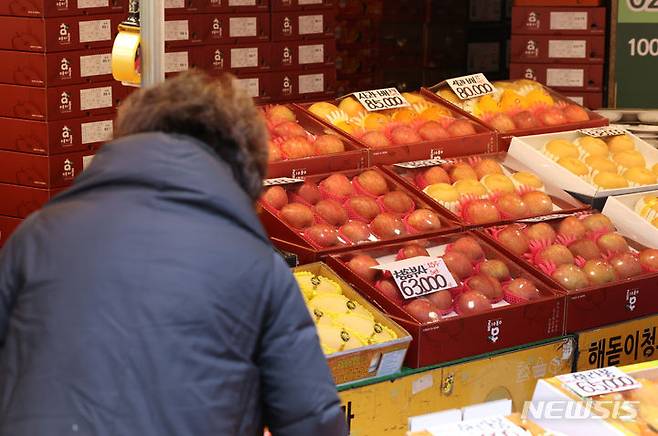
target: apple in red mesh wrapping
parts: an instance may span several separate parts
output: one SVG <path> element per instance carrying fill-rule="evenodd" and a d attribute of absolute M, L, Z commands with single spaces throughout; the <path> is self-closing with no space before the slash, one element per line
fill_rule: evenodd
<path fill-rule="evenodd" d="M 518 278 L 511 281 L 507 286 L 507 292 L 522 299 L 530 301 L 538 299 L 542 296 L 534 284 L 530 281 L 524 278 Z"/>
<path fill-rule="evenodd" d="M 330 194 L 339 198 L 343 197 L 347 197 L 353 194 L 353 188 L 349 179 L 345 175 L 341 174 L 333 174 L 320 182 L 320 186 Z"/>
<path fill-rule="evenodd" d="M 608 233 L 600 236 L 597 241 L 597 244 L 601 250 L 605 253 L 616 254 L 624 253 L 629 251 L 629 246 L 625 239 L 620 235 L 616 233 Z"/>
<path fill-rule="evenodd" d="M 555 126 L 564 124 L 568 121 L 561 110 L 557 108 L 549 108 L 544 111 L 540 113 L 539 118 L 541 122 L 547 126 Z"/>
<path fill-rule="evenodd" d="M 334 135 L 326 134 L 328 135 L 319 135 L 313 144 L 314 145 L 316 154 L 321 155 L 326 154 L 339 153 L 345 151 L 344 144 L 342 140 Z"/>
<path fill-rule="evenodd" d="M 455 304 L 456 310 L 459 314 L 466 315 L 470 315 L 484 312 L 492 309 L 491 303 L 487 297 L 476 291 L 467 291 L 456 297 Z"/>
<path fill-rule="evenodd" d="M 602 260 L 591 260 L 586 262 L 582 269 L 587 276 L 591 285 L 602 285 L 616 280 L 616 274 L 614 268 L 608 263 Z"/>
<path fill-rule="evenodd" d="M 588 216 L 582 220 L 582 223 L 588 231 L 595 232 L 613 232 L 616 230 L 614 225 L 609 218 L 604 215 L 600 214 L 595 214 Z"/>
<path fill-rule="evenodd" d="M 500 281 L 505 281 L 510 279 L 511 275 L 509 270 L 506 264 L 500 260 L 496 259 L 487 260 L 480 264 L 479 268 L 479 272 L 486 275 L 490 276 Z"/>
<path fill-rule="evenodd" d="M 322 199 L 321 194 L 319 190 L 315 184 L 307 182 L 303 184 L 298 188 L 297 193 L 302 199 L 312 205 L 314 205 Z"/>
<path fill-rule="evenodd" d="M 290 122 L 296 122 L 296 117 L 293 111 L 287 107 L 283 105 L 273 105 L 266 110 L 265 115 L 268 120 L 275 126 L 287 121 Z"/>
<path fill-rule="evenodd" d="M 282 142 L 280 146 L 281 150 L 285 156 L 289 159 L 295 159 L 309 157 L 314 155 L 315 151 L 312 144 L 304 137 L 297 136 L 295 137 L 291 137 Z"/>
<path fill-rule="evenodd" d="M 372 221 L 381 211 L 377 202 L 373 199 L 369 197 L 363 196 L 354 196 L 347 200 L 346 205 L 347 208 L 352 210 L 355 213 L 368 222 Z"/>
<path fill-rule="evenodd" d="M 474 274 L 474 268 L 470 259 L 463 253 L 456 251 L 449 251 L 442 258 L 447 268 L 456 280 L 463 280 Z"/>
<path fill-rule="evenodd" d="M 407 126 L 400 126 L 391 130 L 391 138 L 394 144 L 399 145 L 405 145 L 417 143 L 423 140 L 421 136 L 415 131 L 411 128 Z"/>
<path fill-rule="evenodd" d="M 361 242 L 368 241 L 370 236 L 370 230 L 367 224 L 360 221 L 352 220 L 345 224 L 340 228 L 340 232 L 352 242 L 357 243 Z"/>
<path fill-rule="evenodd" d="M 643 273 L 642 267 L 639 259 L 629 252 L 618 254 L 610 259 L 609 263 L 611 264 L 615 271 L 618 278 L 623 279 L 634 277 Z"/>
<path fill-rule="evenodd" d="M 502 168 L 499 163 L 492 159 L 483 159 L 475 163 L 474 167 L 473 167 L 477 175 L 480 179 L 487 175 L 496 174 L 503 174 Z"/>
<path fill-rule="evenodd" d="M 430 256 L 429 252 L 422 246 L 416 243 L 412 243 L 404 246 L 400 251 L 396 258 L 398 260 L 402 260 L 411 258 L 415 257 L 419 257 L 423 256 L 428 257 Z"/>
<path fill-rule="evenodd" d="M 581 122 L 589 120 L 589 116 L 587 112 L 581 107 L 576 105 L 569 105 L 564 108 L 563 113 L 566 119 L 570 122 Z"/>
<path fill-rule="evenodd" d="M 534 128 L 541 127 L 541 124 L 530 111 L 521 111 L 512 117 L 514 124 L 520 129 L 529 129 Z"/>
<path fill-rule="evenodd" d="M 281 153 L 279 149 L 272 141 L 268 141 L 268 162 L 273 162 L 280 161 L 282 158 Z"/>
<path fill-rule="evenodd" d="M 468 202 L 463 208 L 462 215 L 470 224 L 477 224 L 475 225 L 493 223 L 501 220 L 502 218 L 499 211 L 494 203 L 489 200 L 484 200 L 480 199 Z"/>
<path fill-rule="evenodd" d="M 286 191 L 280 186 L 274 186 L 267 189 L 264 193 L 261 198 L 263 202 L 276 209 L 279 210 L 285 206 L 288 202 L 288 197 Z"/>
<path fill-rule="evenodd" d="M 404 306 L 404 310 L 408 312 L 412 317 L 421 323 L 428 323 L 436 321 L 440 319 L 440 310 L 425 298 L 420 297 L 413 300 Z"/>
<path fill-rule="evenodd" d="M 316 224 L 305 230 L 304 234 L 306 238 L 323 248 L 328 248 L 337 245 L 339 241 L 337 229 L 333 226 L 328 224 Z"/>
<path fill-rule="evenodd" d="M 395 238 L 406 234 L 405 226 L 401 218 L 395 214 L 387 213 L 381 213 L 371 222 L 370 227 L 374 234 L 381 239 Z"/>
<path fill-rule="evenodd" d="M 449 138 L 450 134 L 436 121 L 428 121 L 418 128 L 418 133 L 422 139 L 429 141 L 434 141 Z"/>
<path fill-rule="evenodd" d="M 587 234 L 587 229 L 581 221 L 581 220 L 576 217 L 568 217 L 561 222 L 558 227 L 558 234 L 567 237 L 575 239 L 581 239 Z"/>
<path fill-rule="evenodd" d="M 654 272 L 658 271 L 658 249 L 645 249 L 640 252 L 639 255 L 640 262 L 643 268 L 649 271 Z"/>
<path fill-rule="evenodd" d="M 273 127 L 272 131 L 275 136 L 279 136 L 283 138 L 298 137 L 306 137 L 306 130 L 294 121 L 285 121 Z"/>
<path fill-rule="evenodd" d="M 498 280 L 490 276 L 483 274 L 478 274 L 469 278 L 467 281 L 468 288 L 473 291 L 476 291 L 486 296 L 491 302 L 495 302 L 501 300 L 503 296 L 502 288 Z"/>
<path fill-rule="evenodd" d="M 515 130 L 517 128 L 513 121 L 508 115 L 500 113 L 491 118 L 487 123 L 496 130 L 500 132 L 509 132 Z"/>
<path fill-rule="evenodd" d="M 430 168 L 419 173 L 418 174 L 415 179 L 417 185 L 422 189 L 428 186 L 433 184 L 444 183 L 450 183 L 450 177 L 444 169 L 439 166 L 435 166 Z"/>
<path fill-rule="evenodd" d="M 477 174 L 473 168 L 469 165 L 461 162 L 454 165 L 450 172 L 450 176 L 454 183 L 455 182 L 461 180 L 479 180 Z"/>
<path fill-rule="evenodd" d="M 385 178 L 381 174 L 374 170 L 366 170 L 357 176 L 356 180 L 360 187 L 367 192 L 375 196 L 381 196 L 389 191 L 388 184 Z"/>
<path fill-rule="evenodd" d="M 471 122 L 467 120 L 460 119 L 456 120 L 448 126 L 448 131 L 452 137 L 460 137 L 469 135 L 473 135 L 477 133 Z"/>
<path fill-rule="evenodd" d="M 367 147 L 376 149 L 390 147 L 392 144 L 386 136 L 386 135 L 381 132 L 377 131 L 371 131 L 364 134 L 360 139 Z"/>
<path fill-rule="evenodd" d="M 426 298 L 437 308 L 442 312 L 446 312 L 452 308 L 453 303 L 453 299 L 451 293 L 447 290 L 443 290 L 426 295 Z"/>
<path fill-rule="evenodd" d="M 465 236 L 456 240 L 451 246 L 451 251 L 456 251 L 462 253 L 468 257 L 471 262 L 475 263 L 484 258 L 485 254 L 482 248 L 479 243 L 475 238 L 469 236 Z"/>
<path fill-rule="evenodd" d="M 548 241 L 549 243 L 553 243 L 557 236 L 555 231 L 549 224 L 545 223 L 538 223 L 528 227 L 525 231 L 528 240 L 533 241 Z"/>
<path fill-rule="evenodd" d="M 370 256 L 362 254 L 356 254 L 346 265 L 358 276 L 364 280 L 371 283 L 374 281 L 379 271 L 370 267 L 380 265 L 375 259 Z"/>
<path fill-rule="evenodd" d="M 304 204 L 294 202 L 286 205 L 280 210 L 280 218 L 289 225 L 297 229 L 303 229 L 309 227 L 315 223 L 314 215 L 312 210 Z"/>
<path fill-rule="evenodd" d="M 441 221 L 438 215 L 433 211 L 426 209 L 417 209 L 408 216 L 407 223 L 415 230 L 421 232 L 427 232 L 436 231 L 441 228 Z"/>
<path fill-rule="evenodd" d="M 395 283 L 392 279 L 386 279 L 378 282 L 375 287 L 382 294 L 400 306 L 404 301 L 400 291 Z"/>
<path fill-rule="evenodd" d="M 522 194 L 522 198 L 529 210 L 530 215 L 541 215 L 550 214 L 553 210 L 553 203 L 550 197 L 544 193 L 540 191 L 533 191 Z"/>
<path fill-rule="evenodd" d="M 521 256 L 529 250 L 529 241 L 523 231 L 521 225 L 513 224 L 508 226 L 499 233 L 497 237 L 498 241 L 506 248 L 517 256 Z"/>
<path fill-rule="evenodd" d="M 348 219 L 347 211 L 342 207 L 340 203 L 330 199 L 326 199 L 318 202 L 315 206 L 315 212 L 329 224 L 333 226 L 340 226 L 346 223 Z"/>
<path fill-rule="evenodd" d="M 408 195 L 403 192 L 399 191 L 393 191 L 385 194 L 381 199 L 382 204 L 387 211 L 398 214 L 404 214 L 408 212 L 414 208 L 415 204 L 413 200 Z"/>
<path fill-rule="evenodd" d="M 577 266 L 570 264 L 565 264 L 558 267 L 552 275 L 552 278 L 567 290 L 576 290 L 586 288 L 589 284 L 588 276 Z"/>
<path fill-rule="evenodd" d="M 498 209 L 506 216 L 515 219 L 525 217 L 529 215 L 529 208 L 520 196 L 514 193 L 504 193 L 497 200 Z"/>
<path fill-rule="evenodd" d="M 545 248 L 539 252 L 536 258 L 538 262 L 549 262 L 556 266 L 567 264 L 572 264 L 575 262 L 574 258 L 572 254 L 566 246 L 559 244 L 554 244 Z"/>
<path fill-rule="evenodd" d="M 568 247 L 572 254 L 577 257 L 581 257 L 586 260 L 600 259 L 601 253 L 596 243 L 589 239 L 585 238 L 574 242 Z"/>

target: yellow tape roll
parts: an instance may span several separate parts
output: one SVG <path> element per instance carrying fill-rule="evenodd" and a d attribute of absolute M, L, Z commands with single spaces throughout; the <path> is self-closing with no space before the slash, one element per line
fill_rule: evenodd
<path fill-rule="evenodd" d="M 141 75 L 138 69 L 137 61 L 141 37 L 139 31 L 130 31 L 120 31 L 115 39 L 112 52 L 112 72 L 115 79 L 122 82 L 134 84 L 141 84 Z"/>

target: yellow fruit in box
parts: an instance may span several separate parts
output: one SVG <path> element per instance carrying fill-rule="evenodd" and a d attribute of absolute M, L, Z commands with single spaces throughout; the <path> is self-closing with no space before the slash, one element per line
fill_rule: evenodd
<path fill-rule="evenodd" d="M 369 342 L 375 344 L 387 342 L 396 339 L 397 335 L 393 331 L 378 323 L 374 325 L 375 334 L 370 337 Z"/>
<path fill-rule="evenodd" d="M 404 123 L 409 123 L 416 119 L 419 115 L 414 111 L 407 108 L 403 108 L 393 112 L 391 117 L 393 121 Z"/>
<path fill-rule="evenodd" d="M 367 131 L 379 131 L 383 130 L 390 121 L 388 117 L 384 115 L 379 113 L 374 112 L 366 115 L 363 119 L 363 128 Z"/>
<path fill-rule="evenodd" d="M 334 281 L 326 277 L 318 276 L 306 271 L 302 271 L 294 274 L 300 288 L 304 294 L 309 299 L 310 299 L 317 294 L 325 293 L 342 294 L 342 291 L 340 285 Z"/>
<path fill-rule="evenodd" d="M 334 125 L 337 128 L 349 134 L 353 134 L 357 131 L 357 127 L 345 121 L 340 121 L 332 125 Z"/>
<path fill-rule="evenodd" d="M 554 101 L 552 97 L 546 92 L 542 89 L 534 89 L 525 96 L 526 105 L 530 108 L 541 105 L 552 106 L 554 105 Z"/>
<path fill-rule="evenodd" d="M 477 103 L 474 115 L 479 116 L 491 113 L 496 113 L 500 111 L 498 103 L 490 93 L 480 98 Z"/>
<path fill-rule="evenodd" d="M 342 326 L 349 331 L 355 333 L 362 338 L 366 340 L 375 333 L 374 329 L 375 323 L 372 319 L 358 314 L 350 313 L 352 314 L 344 314 L 340 315 L 335 318 L 336 323 Z"/>
<path fill-rule="evenodd" d="M 441 107 L 437 105 L 434 105 L 422 111 L 419 115 L 419 119 L 426 121 L 437 121 L 442 119 L 446 117 L 451 117 L 451 113 L 448 109 Z"/>
<path fill-rule="evenodd" d="M 337 106 L 326 102 L 318 102 L 311 105 L 308 109 L 310 112 L 319 117 L 324 119 L 328 119 L 331 113 L 339 110 Z"/>
<path fill-rule="evenodd" d="M 350 118 L 355 117 L 367 111 L 365 109 L 356 99 L 350 96 L 341 100 L 338 106 L 338 108 L 342 110 L 347 113 Z"/>
<path fill-rule="evenodd" d="M 492 85 L 499 90 L 509 89 L 510 88 L 514 88 L 515 86 L 514 82 L 497 81 L 496 82 L 492 82 Z"/>
<path fill-rule="evenodd" d="M 349 301 L 345 296 L 334 294 L 319 294 L 312 298 L 308 303 L 309 309 L 312 311 L 318 310 L 325 314 L 335 315 L 345 313 L 347 313 L 349 309 L 347 305 Z"/>
<path fill-rule="evenodd" d="M 455 93 L 449 88 L 445 88 L 438 91 L 437 94 L 441 97 L 450 102 L 457 105 L 461 105 L 461 101 Z"/>
<path fill-rule="evenodd" d="M 335 324 L 323 324 L 317 326 L 318 335 L 323 348 L 324 349 L 335 350 L 335 352 L 349 350 L 361 347 L 367 345 L 355 335 L 351 335 L 349 332 Z"/>
<path fill-rule="evenodd" d="M 407 101 L 408 102 L 413 105 L 413 104 L 420 103 L 426 101 L 425 98 L 418 94 L 405 92 L 401 94 Z"/>
<path fill-rule="evenodd" d="M 541 85 L 537 82 L 533 80 L 525 79 L 520 79 L 513 82 L 513 86 L 517 88 L 523 88 L 528 87 L 539 90 L 543 90 L 542 89 Z"/>
<path fill-rule="evenodd" d="M 516 92 L 510 89 L 508 89 L 503 92 L 499 103 L 499 107 L 502 112 L 507 112 L 526 108 L 525 102 L 523 97 Z"/>

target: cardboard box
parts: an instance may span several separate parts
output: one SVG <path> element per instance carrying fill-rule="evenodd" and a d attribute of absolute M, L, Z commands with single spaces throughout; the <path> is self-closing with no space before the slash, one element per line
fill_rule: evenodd
<path fill-rule="evenodd" d="M 336 75 L 334 67 L 327 67 L 319 69 L 314 69 L 291 71 L 274 72 L 270 73 L 271 86 L 270 90 L 273 100 L 278 101 L 309 100 L 317 100 L 331 98 L 335 96 L 336 84 Z"/>
<path fill-rule="evenodd" d="M 8 151 L 0 151 L 0 161 L 4 163 L 0 168 L 0 183 L 14 184 L 18 185 L 48 189 L 65 187 L 71 185 L 74 179 L 80 174 L 94 156 L 94 151 L 77 152 L 48 156 Z"/>
<path fill-rule="evenodd" d="M 589 200 L 625 194 L 650 191 L 658 189 L 658 184 L 623 188 L 619 189 L 602 189 L 567 170 L 552 160 L 542 152 L 543 146 L 552 140 L 562 139 L 572 142 L 583 136 L 579 131 L 564 131 L 566 132 L 518 137 L 512 139 L 508 154 L 525 165 L 544 179 L 556 181 L 557 186 L 568 192 L 578 194 Z M 658 161 L 658 150 L 640 138 L 628 132 L 629 137 L 634 139 L 636 148 L 644 157 L 649 168 L 653 167 Z"/>
<path fill-rule="evenodd" d="M 517 34 L 540 34 L 563 35 L 605 35 L 606 27 L 606 8 L 576 8 L 565 7 L 561 8 L 549 7 L 518 7 L 512 7 L 512 33 Z"/>
<path fill-rule="evenodd" d="M 640 319 L 638 319 L 590 330 L 578 332 L 578 354 L 576 364 L 576 370 L 581 371 L 612 366 L 622 366 L 654 360 L 658 354 L 656 340 L 656 330 L 658 326 L 658 314 Z"/>
<path fill-rule="evenodd" d="M 409 145 L 394 145 L 389 147 L 374 149 L 369 148 L 355 136 L 345 133 L 350 139 L 369 149 L 369 161 L 371 165 L 388 164 L 428 159 L 452 157 L 469 154 L 474 154 L 497 151 L 496 137 L 491 129 L 487 128 L 473 117 L 467 114 L 453 113 L 457 119 L 466 119 L 471 122 L 476 132 L 475 134 L 459 137 L 452 137 L 436 141 L 425 141 Z M 441 107 L 447 106 L 434 95 L 422 94 L 428 101 Z M 304 103 L 299 105 L 308 111 L 312 103 Z M 327 121 L 312 115 L 328 126 L 332 125 Z M 339 102 L 335 100 L 328 102 L 337 106 Z"/>
<path fill-rule="evenodd" d="M 41 208 L 51 199 L 64 189 L 43 189 L 0 183 L 0 198 L 3 198 L 0 202 L 0 215 L 8 217 L 23 219 L 33 212 Z"/>
<path fill-rule="evenodd" d="M 0 248 L 5 244 L 10 236 L 20 224 L 22 221 L 21 219 L 13 218 L 12 217 L 0 216 Z"/>
<path fill-rule="evenodd" d="M 405 232 L 394 238 L 380 239 L 372 235 L 368 241 L 354 244 L 350 242 L 342 236 L 338 244 L 332 247 L 324 248 L 313 243 L 305 237 L 302 230 L 296 229 L 280 219 L 278 211 L 265 203 L 261 202 L 262 210 L 260 214 L 260 219 L 274 245 L 283 250 L 296 254 L 299 258 L 301 264 L 313 262 L 335 253 L 343 253 L 359 248 L 376 246 L 395 241 L 407 241 L 423 237 L 427 237 L 454 232 L 460 228 L 457 224 L 437 212 L 437 215 L 441 222 L 441 228 L 433 231 L 425 232 L 419 232 L 409 228 Z M 432 210 L 429 205 L 417 197 L 405 187 L 376 167 L 370 168 L 383 176 L 387 183 L 390 191 L 398 190 L 408 195 L 415 203 L 414 209 L 424 208 Z M 309 182 L 318 183 L 332 174 L 340 173 L 351 179 L 366 170 L 360 169 L 305 176 L 305 180 Z M 300 184 L 283 185 L 293 202 L 293 194 Z M 318 223 L 323 222 L 319 216 L 316 216 Z"/>
<path fill-rule="evenodd" d="M 416 194 L 431 205 L 433 209 L 440 210 L 446 215 L 466 228 L 479 227 L 463 219 L 458 211 L 458 205 L 452 210 L 442 205 L 424 192 L 417 182 L 416 176 L 436 165 L 431 165 L 413 168 L 404 167 L 411 163 L 401 163 L 383 167 L 384 171 L 392 175 Z M 564 191 L 552 185 L 550 179 L 544 179 L 544 192 L 551 197 L 553 204 L 553 211 L 549 214 L 560 213 L 570 213 L 587 210 L 590 208 Z M 504 174 L 508 176 L 518 171 L 527 171 L 526 167 L 511 157 L 506 153 L 500 153 L 477 155 L 483 159 L 493 159 L 501 164 Z M 448 165 L 459 162 L 474 162 L 475 158 L 458 158 L 446 160 Z M 510 218 L 503 218 L 499 223 L 510 223 L 517 220 Z M 492 225 L 497 223 L 488 223 Z"/>
<path fill-rule="evenodd" d="M 3 133 L 4 137 L 0 144 L 0 150 L 5 150 L 42 155 L 51 155 L 96 149 L 102 144 L 111 140 L 113 136 L 113 124 L 114 114 L 104 115 L 52 122 L 23 120 L 12 118 L 0 118 L 0 129 Z"/>
<path fill-rule="evenodd" d="M 14 85 L 0 84 L 0 93 L 3 97 L 0 101 L 0 117 L 11 117 L 30 120 L 36 120 L 51 121 L 82 117 L 86 115 L 97 115 L 114 113 L 115 108 L 127 93 L 126 88 L 118 82 L 112 82 L 63 86 L 52 88 L 37 88 Z"/>
<path fill-rule="evenodd" d="M 339 0 L 271 0 L 271 10 L 275 12 L 293 10 L 307 10 L 330 9 L 334 11 L 340 1 Z"/>
<path fill-rule="evenodd" d="M 307 271 L 317 276 L 326 277 L 338 283 L 344 296 L 367 309 L 374 317 L 374 321 L 395 332 L 397 339 L 381 344 L 370 345 L 352 350 L 338 352 L 326 355 L 328 365 L 331 370 L 335 383 L 339 386 L 348 383 L 361 382 L 380 377 L 386 377 L 399 373 L 407 350 L 412 339 L 410 335 L 398 325 L 387 317 L 357 292 L 324 263 L 318 262 L 294 268 L 293 273 Z"/>
<path fill-rule="evenodd" d="M 273 42 L 291 40 L 329 38 L 334 37 L 336 24 L 335 19 L 335 12 L 332 10 L 318 10 L 316 11 L 297 11 L 273 12 L 271 16 L 271 34 Z"/>
<path fill-rule="evenodd" d="M 494 305 L 492 310 L 471 315 L 458 316 L 453 312 L 432 323 L 420 323 L 395 302 L 382 294 L 370 283 L 355 274 L 345 264 L 356 254 L 367 254 L 383 263 L 390 263 L 405 243 L 396 242 L 373 248 L 363 248 L 346 253 L 339 253 L 328 258 L 327 263 L 362 294 L 379 306 L 395 321 L 411 334 L 413 339 L 404 365 L 414 368 L 431 365 L 490 352 L 562 335 L 564 327 L 564 296 L 555 291 L 518 265 L 516 261 L 475 233 L 465 232 L 415 241 L 421 243 L 427 243 L 427 248 L 431 256 L 438 256 L 444 253 L 446 245 L 463 236 L 471 236 L 477 239 L 484 251 L 487 259 L 498 259 L 504 262 L 514 278 L 525 278 L 533 282 L 542 295 L 539 299 L 527 303 L 509 304 L 504 300 Z"/>
<path fill-rule="evenodd" d="M 103 16 L 86 17 L 88 16 L 52 18 L 23 18 L 0 16 L 0 49 L 50 53 L 60 51 L 111 47 L 117 32 L 117 26 L 125 18 L 125 14 L 110 14 Z"/>
<path fill-rule="evenodd" d="M 311 136 L 326 134 L 332 134 L 338 136 L 346 147 L 344 152 L 298 159 L 287 159 L 268 163 L 268 178 L 288 177 L 293 178 L 303 178 L 309 175 L 364 168 L 368 166 L 368 158 L 367 151 L 339 132 L 328 128 L 297 106 L 287 105 L 295 114 L 299 125 L 303 127 Z"/>
<path fill-rule="evenodd" d="M 193 48 L 193 56 L 196 62 L 201 68 L 214 74 L 219 74 L 225 72 L 232 72 L 233 74 L 250 73 L 255 73 L 270 70 L 271 66 L 272 48 L 270 44 L 260 43 L 254 43 L 250 44 L 230 45 L 221 45 L 211 44 Z"/>
<path fill-rule="evenodd" d="M 168 16 L 165 22 L 165 47 L 177 47 L 193 45 L 216 44 L 248 44 L 268 41 L 270 33 L 269 15 L 265 13 L 244 13 L 239 14 L 200 14 L 196 15 L 182 14 L 173 14 Z"/>
<path fill-rule="evenodd" d="M 128 8 L 128 0 L 81 0 L 75 2 L 71 0 L 7 0 L 0 3 L 0 15 L 11 16 L 35 17 L 77 16 L 117 13 L 125 12 Z"/>
<path fill-rule="evenodd" d="M 536 345 L 494 354 L 470 361 L 443 367 L 404 372 L 402 377 L 388 381 L 340 390 L 339 394 L 351 434 L 362 436 L 399 436 L 408 426 L 408 418 L 481 402 L 503 398 L 511 399 L 515 410 L 521 412 L 524 401 L 530 400 L 537 381 L 544 377 L 569 373 L 574 353 L 565 353 L 566 348 L 574 350 L 574 338 L 568 337 L 540 345 Z"/>
<path fill-rule="evenodd" d="M 288 41 L 268 44 L 271 50 L 270 57 L 270 63 L 273 70 L 294 69 L 304 69 L 330 67 L 335 66 L 336 52 L 335 39 L 320 39 L 318 40 Z"/>
<path fill-rule="evenodd" d="M 512 63 L 510 66 L 510 79 L 514 80 L 519 79 L 528 79 L 536 81 L 554 89 L 565 91 L 579 91 L 596 92 L 601 93 L 604 86 L 604 72 L 603 65 L 591 64 L 556 65 L 544 64 L 522 63 Z M 585 102 L 578 103 L 582 106 Z"/>
<path fill-rule="evenodd" d="M 241 73 L 237 75 L 238 84 L 240 84 L 250 97 L 252 97 L 257 104 L 264 104 L 272 101 L 273 91 L 272 78 L 270 73 L 258 72 L 251 73 Z M 211 70 L 211 72 L 220 73 L 220 72 Z"/>
<path fill-rule="evenodd" d="M 658 278 L 658 273 L 644 272 L 637 276 L 627 279 L 620 279 L 601 285 L 588 286 L 577 290 L 568 291 L 549 275 L 529 261 L 526 257 L 514 255 L 497 241 L 493 234 L 503 228 L 500 227 L 490 227 L 479 232 L 494 243 L 503 251 L 515 257 L 516 261 L 532 271 L 537 277 L 541 277 L 549 286 L 566 294 L 566 333 L 572 333 L 606 325 L 655 314 L 658 310 L 658 296 L 655 291 Z M 640 251 L 649 247 L 629 238 L 625 238 L 632 251 Z M 556 229 L 563 218 L 545 221 Z"/>
<path fill-rule="evenodd" d="M 564 96 L 575 103 L 587 108 L 591 110 L 599 109 L 604 107 L 604 97 L 602 92 L 574 92 L 564 91 Z"/>
<path fill-rule="evenodd" d="M 641 192 L 609 197 L 603 209 L 604 214 L 614 221 L 619 231 L 626 236 L 641 243 L 641 244 L 653 247 L 658 247 L 658 228 L 651 223 L 655 218 L 653 213 L 649 219 L 640 216 L 635 210 L 635 206 L 644 196 L 658 196 L 658 191 L 654 190 L 655 191 Z"/>
<path fill-rule="evenodd" d="M 510 43 L 510 57 L 512 62 L 527 63 L 580 63 L 603 64 L 605 60 L 605 36 L 557 36 L 535 35 L 512 35 Z"/>
<path fill-rule="evenodd" d="M 258 11 L 259 12 L 268 12 L 270 8 L 270 0 L 205 0 L 206 4 L 206 11 L 216 13 L 242 13 Z"/>

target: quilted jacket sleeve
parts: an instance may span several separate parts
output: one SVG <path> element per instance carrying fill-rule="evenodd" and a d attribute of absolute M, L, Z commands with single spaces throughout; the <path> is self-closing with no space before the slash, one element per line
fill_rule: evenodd
<path fill-rule="evenodd" d="M 276 254 L 271 282 L 273 287 L 265 314 L 264 331 L 262 335 L 259 363 L 261 377 L 264 418 L 273 436 L 309 436 L 341 436 L 347 434 L 346 425 L 334 383 L 319 344 L 316 331 L 294 278 L 280 258 Z"/>
<path fill-rule="evenodd" d="M 2 349 L 6 338 L 12 306 L 19 288 L 20 278 L 19 268 L 17 259 L 19 246 L 17 235 L 13 235 L 0 251 L 0 350 Z"/>

